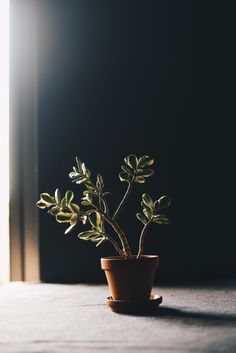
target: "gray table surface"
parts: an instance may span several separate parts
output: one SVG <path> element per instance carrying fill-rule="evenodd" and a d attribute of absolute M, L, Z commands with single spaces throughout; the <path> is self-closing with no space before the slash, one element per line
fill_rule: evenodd
<path fill-rule="evenodd" d="M 109 295 L 108 287 L 103 285 L 99 286 L 90 285 L 37 284 L 16 282 L 0 286 L 0 353 L 49 353 L 66 352 L 70 353 L 79 352 L 139 352 L 176 352 L 180 353 L 191 352 L 236 352 L 236 282 L 227 282 L 198 287 L 164 287 L 154 288 L 153 292 L 163 295 L 163 303 L 160 308 L 155 314 L 147 316 L 131 316 L 112 313 L 104 304 L 104 298 Z"/>

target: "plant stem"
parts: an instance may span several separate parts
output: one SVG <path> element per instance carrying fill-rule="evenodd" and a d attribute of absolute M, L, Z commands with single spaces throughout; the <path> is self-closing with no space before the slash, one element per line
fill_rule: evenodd
<path fill-rule="evenodd" d="M 143 253 L 144 247 L 144 237 L 148 227 L 152 221 L 152 217 L 147 224 L 145 224 L 142 230 L 139 241 L 139 250 L 137 255 L 136 258 L 139 259 Z"/>
<path fill-rule="evenodd" d="M 93 204 L 91 204 L 102 216 L 112 227 L 115 231 L 119 238 L 122 245 L 123 252 L 120 248 L 116 241 L 111 237 L 107 235 L 106 235 L 115 247 L 118 253 L 123 257 L 131 257 L 131 253 L 129 244 L 127 239 L 123 231 L 117 223 L 111 218 L 106 214 L 102 212 L 102 210 L 95 205 Z M 103 201 L 103 198 L 100 199 Z M 90 213 L 90 211 L 87 212 Z"/>
<path fill-rule="evenodd" d="M 102 210 L 102 204 L 104 209 L 103 214 L 107 214 L 109 213 L 109 209 L 107 203 L 107 202 L 100 194 L 99 197 L 99 206 Z"/>
<path fill-rule="evenodd" d="M 115 214 L 112 218 L 109 217 L 108 212 L 107 204 L 106 202 L 100 194 L 99 196 L 99 208 L 92 204 L 92 206 L 96 208 L 104 217 L 105 220 L 110 224 L 117 234 L 118 235 L 122 245 L 122 250 L 121 250 L 116 242 L 111 238 L 109 239 L 112 243 L 112 241 L 116 243 L 116 247 L 113 243 L 117 251 L 121 256 L 130 258 L 131 256 L 131 252 L 129 244 L 124 232 L 116 222 L 114 218 Z M 116 218 L 118 214 L 118 213 L 128 197 L 131 191 L 132 186 L 132 182 L 130 182 L 126 192 L 116 212 Z M 88 177 L 87 179 L 88 181 L 93 184 L 93 186 L 97 191 L 97 189 L 96 185 L 92 183 L 92 182 Z M 101 205 L 102 204 L 103 204 L 104 210 L 103 212 Z"/>
<path fill-rule="evenodd" d="M 118 215 L 119 214 L 121 210 L 128 198 L 131 192 L 133 184 L 132 183 L 131 181 L 128 185 L 128 187 L 124 196 L 121 201 L 112 218 L 113 218 L 114 222 L 117 219 Z"/>
<path fill-rule="evenodd" d="M 119 237 L 122 245 L 124 256 L 130 258 L 131 256 L 131 252 L 129 244 L 124 232 L 118 224 L 111 218 L 107 215 L 104 215 L 104 219 L 108 222 L 117 234 Z"/>
<path fill-rule="evenodd" d="M 123 257 L 124 255 L 123 251 L 122 251 L 116 241 L 111 237 L 106 234 L 105 235 L 106 239 L 110 241 L 115 248 L 118 254 Z"/>
<path fill-rule="evenodd" d="M 102 236 L 107 240 L 109 240 L 115 248 L 118 254 L 123 257 L 124 256 L 123 252 L 120 248 L 116 241 L 110 236 L 106 233 L 105 232 L 101 233 L 98 233 Z"/>
<path fill-rule="evenodd" d="M 106 212 L 105 207 L 103 211 L 102 208 L 103 206 L 104 208 L 104 202 L 103 204 L 100 194 L 99 197 L 99 207 L 103 214 L 104 213 Z"/>

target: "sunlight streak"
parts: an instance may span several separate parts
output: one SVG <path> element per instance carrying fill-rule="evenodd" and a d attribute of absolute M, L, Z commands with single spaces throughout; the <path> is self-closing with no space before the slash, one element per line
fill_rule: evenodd
<path fill-rule="evenodd" d="M 0 180 L 1 184 L 0 207 L 0 213 L 1 217 L 0 226 L 0 284 L 9 280 L 9 0 L 1 0 L 0 3 L 0 110 L 1 132 L 0 144 L 1 158 L 1 169 Z"/>

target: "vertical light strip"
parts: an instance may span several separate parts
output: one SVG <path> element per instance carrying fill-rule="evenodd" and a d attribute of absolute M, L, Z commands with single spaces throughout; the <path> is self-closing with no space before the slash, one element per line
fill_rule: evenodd
<path fill-rule="evenodd" d="M 1 190 L 0 195 L 0 284 L 9 280 L 9 0 L 0 0 L 0 171 L 0 186 Z"/>

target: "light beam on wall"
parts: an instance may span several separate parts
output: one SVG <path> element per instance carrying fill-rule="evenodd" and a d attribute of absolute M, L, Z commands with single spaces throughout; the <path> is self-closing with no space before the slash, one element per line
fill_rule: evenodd
<path fill-rule="evenodd" d="M 0 167 L 0 222 L 0 284 L 9 280 L 9 0 L 0 0 Z"/>

